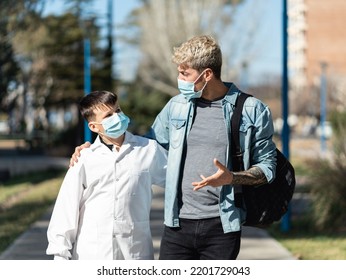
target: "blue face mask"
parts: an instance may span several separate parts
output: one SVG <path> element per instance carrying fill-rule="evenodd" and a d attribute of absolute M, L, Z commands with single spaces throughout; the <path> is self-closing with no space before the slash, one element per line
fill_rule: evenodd
<path fill-rule="evenodd" d="M 124 113 L 120 112 L 120 113 L 113 114 L 113 115 L 103 120 L 101 123 L 104 129 L 104 135 L 105 135 L 111 138 L 117 138 L 124 134 L 128 127 L 130 120 Z"/>
<path fill-rule="evenodd" d="M 194 88 L 195 88 L 195 82 L 201 77 L 204 72 L 204 70 L 197 78 L 194 82 L 190 82 L 178 79 L 177 78 L 178 84 L 178 88 L 180 92 L 181 93 L 189 100 L 193 98 L 200 98 L 204 89 L 207 84 L 207 81 L 205 84 L 202 89 L 196 92 Z"/>

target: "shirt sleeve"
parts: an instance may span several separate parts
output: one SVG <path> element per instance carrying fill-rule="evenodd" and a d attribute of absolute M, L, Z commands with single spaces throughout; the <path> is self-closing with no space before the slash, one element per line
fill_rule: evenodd
<path fill-rule="evenodd" d="M 169 149 L 169 142 L 170 144 L 169 135 L 169 118 L 168 114 L 170 109 L 169 109 L 171 102 L 168 102 L 162 110 L 157 116 L 152 126 L 149 131 L 145 136 L 145 137 L 156 140 L 159 144 L 167 150 Z"/>
<path fill-rule="evenodd" d="M 258 114 L 255 123 L 255 129 L 253 130 L 251 150 L 251 166 L 258 166 L 262 170 L 266 177 L 268 182 L 270 182 L 275 178 L 276 162 L 276 146 L 272 139 L 274 130 L 273 125 L 270 109 L 266 106 L 262 105 L 263 110 Z"/>
<path fill-rule="evenodd" d="M 166 177 L 167 161 L 167 151 L 162 147 L 155 142 L 154 143 L 155 151 L 150 171 L 152 179 L 152 183 L 161 187 L 165 186 Z"/>
<path fill-rule="evenodd" d="M 50 255 L 54 255 L 54 259 L 70 259 L 72 256 L 70 252 L 76 239 L 79 217 L 79 206 L 84 190 L 83 186 L 85 179 L 84 164 L 82 164 L 80 160 L 76 165 L 68 170 L 62 184 L 58 195 L 56 201 L 48 228 L 47 232 L 48 244 L 46 254 Z"/>

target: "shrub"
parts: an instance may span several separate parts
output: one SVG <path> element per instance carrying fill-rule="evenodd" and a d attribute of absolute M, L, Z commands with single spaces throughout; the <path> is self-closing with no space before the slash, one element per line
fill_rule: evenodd
<path fill-rule="evenodd" d="M 329 230 L 340 229 L 345 226 L 346 216 L 346 186 L 345 182 L 346 174 L 346 164 L 343 162 L 322 160 L 320 161 L 314 161 L 311 165 L 313 174 L 311 178 L 312 209 L 312 215 L 316 228 L 322 230 Z"/>
<path fill-rule="evenodd" d="M 346 143 L 345 139 L 346 135 L 346 130 L 345 113 L 333 113 L 331 120 L 333 131 L 332 145 L 333 149 L 330 158 L 315 160 L 310 163 L 311 171 L 310 177 L 311 181 L 312 207 L 312 215 L 314 223 L 317 229 L 328 231 L 344 229 L 346 222 L 346 182 Z"/>

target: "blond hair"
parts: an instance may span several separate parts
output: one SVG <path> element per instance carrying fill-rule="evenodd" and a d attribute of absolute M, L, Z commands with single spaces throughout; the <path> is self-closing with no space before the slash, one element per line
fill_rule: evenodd
<path fill-rule="evenodd" d="M 172 58 L 172 60 L 175 64 L 187 66 L 197 70 L 200 72 L 209 67 L 213 72 L 217 79 L 221 77 L 222 56 L 221 49 L 213 37 L 206 35 L 201 36 L 196 36 L 190 39 L 179 46 L 174 48 L 174 52 Z"/>

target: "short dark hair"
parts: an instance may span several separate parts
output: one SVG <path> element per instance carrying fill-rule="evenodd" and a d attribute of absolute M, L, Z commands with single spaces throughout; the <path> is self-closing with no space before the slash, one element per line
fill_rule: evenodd
<path fill-rule="evenodd" d="M 94 117 L 94 108 L 98 108 L 103 106 L 112 108 L 116 105 L 118 98 L 118 96 L 114 93 L 107 91 L 93 91 L 82 98 L 79 103 L 79 109 L 82 116 L 88 121 L 92 120 Z"/>

